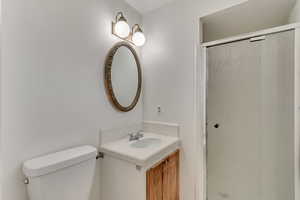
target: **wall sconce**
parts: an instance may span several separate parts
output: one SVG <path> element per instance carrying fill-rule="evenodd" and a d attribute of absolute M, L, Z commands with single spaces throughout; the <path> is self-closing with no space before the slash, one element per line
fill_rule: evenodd
<path fill-rule="evenodd" d="M 121 38 L 122 39 L 126 39 L 130 34 L 130 28 L 125 17 L 124 16 L 122 12 L 118 12 L 116 16 L 116 22 L 113 22 L 112 29 L 113 34 Z"/>
<path fill-rule="evenodd" d="M 116 16 L 116 21 L 114 22 L 112 22 L 112 34 L 118 37 L 123 40 L 127 41 L 137 46 L 143 46 L 146 40 L 145 36 L 142 30 L 138 24 L 136 24 L 132 27 L 131 31 L 126 19 L 123 14 L 122 12 L 118 12 Z"/>
<path fill-rule="evenodd" d="M 146 40 L 145 36 L 142 30 L 138 24 L 135 24 L 132 28 L 132 35 L 131 39 L 133 43 L 137 46 L 143 46 Z"/>

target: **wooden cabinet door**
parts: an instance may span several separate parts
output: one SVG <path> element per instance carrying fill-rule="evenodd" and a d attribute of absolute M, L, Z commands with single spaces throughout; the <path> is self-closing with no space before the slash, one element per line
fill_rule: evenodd
<path fill-rule="evenodd" d="M 179 200 L 179 151 L 176 152 L 168 157 L 165 161 L 163 167 L 163 200 Z"/>
<path fill-rule="evenodd" d="M 171 155 L 155 167 L 147 171 L 147 200 L 179 200 L 179 150 Z"/>
<path fill-rule="evenodd" d="M 163 200 L 163 163 L 164 165 L 163 161 L 162 163 L 155 167 L 147 171 L 147 200 Z"/>

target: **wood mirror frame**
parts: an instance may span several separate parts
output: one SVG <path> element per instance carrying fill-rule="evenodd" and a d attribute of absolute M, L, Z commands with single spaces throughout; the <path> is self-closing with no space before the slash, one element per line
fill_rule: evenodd
<path fill-rule="evenodd" d="M 104 76 L 104 80 L 105 84 L 106 92 L 110 101 L 114 107 L 118 110 L 123 112 L 127 112 L 133 109 L 136 105 L 137 104 L 141 94 L 141 91 L 142 79 L 140 62 L 137 54 L 135 50 L 132 46 L 125 42 L 119 42 L 111 48 L 107 56 L 105 61 Z M 136 94 L 134 99 L 130 105 L 126 107 L 120 104 L 113 90 L 112 83 L 111 72 L 114 56 L 117 51 L 120 47 L 124 47 L 128 48 L 133 55 L 135 59 L 136 64 L 138 73 L 138 85 Z"/>

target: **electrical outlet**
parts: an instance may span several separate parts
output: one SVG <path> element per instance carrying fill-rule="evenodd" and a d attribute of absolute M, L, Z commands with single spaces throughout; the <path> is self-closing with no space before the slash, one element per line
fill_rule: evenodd
<path fill-rule="evenodd" d="M 160 105 L 158 105 L 157 108 L 157 113 L 161 113 L 162 110 Z"/>

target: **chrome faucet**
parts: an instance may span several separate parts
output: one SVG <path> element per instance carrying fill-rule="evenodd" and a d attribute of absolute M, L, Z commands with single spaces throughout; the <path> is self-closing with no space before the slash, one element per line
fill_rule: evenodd
<path fill-rule="evenodd" d="M 129 134 L 129 141 L 133 141 L 138 140 L 143 137 L 145 136 L 139 131 L 140 132 L 134 133 Z"/>

